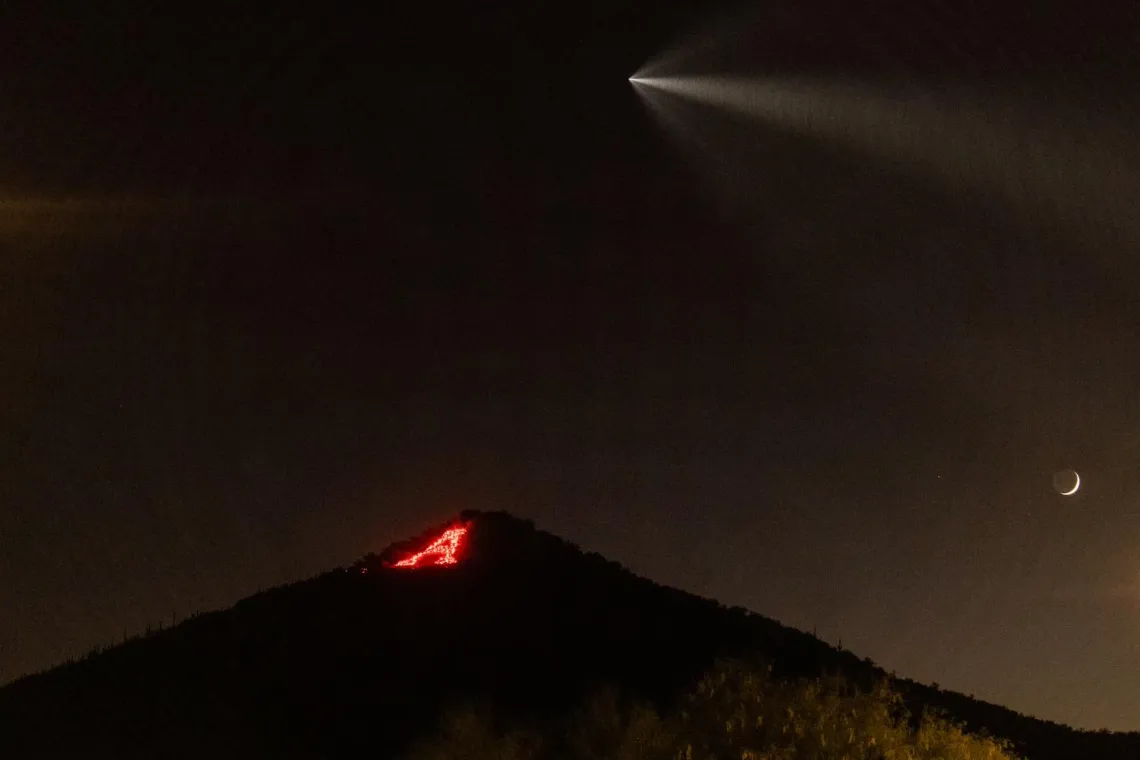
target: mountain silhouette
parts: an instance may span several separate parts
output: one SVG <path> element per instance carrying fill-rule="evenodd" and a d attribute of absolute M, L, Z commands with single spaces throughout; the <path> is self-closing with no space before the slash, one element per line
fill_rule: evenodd
<path fill-rule="evenodd" d="M 504 513 L 469 512 L 347 567 L 251 596 L 225 611 L 208 613 L 0 688 L 0 756 L 7 758 L 396 758 L 435 727 L 444 708 L 473 700 L 533 719 L 558 715 L 603 686 L 613 685 L 635 696 L 666 705 L 720 657 L 759 656 L 771 663 L 777 677 L 838 673 L 866 687 L 888 675 L 872 662 L 757 614 L 664 587 Z M 1009 738 L 1027 758 L 1140 758 L 1139 733 L 1083 732 L 940 689 L 897 678 L 895 685 L 916 713 L 927 707 L 941 708 L 970 728 Z"/>

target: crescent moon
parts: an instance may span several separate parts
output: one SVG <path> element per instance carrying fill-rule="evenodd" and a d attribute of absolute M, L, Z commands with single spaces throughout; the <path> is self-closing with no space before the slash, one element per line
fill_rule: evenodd
<path fill-rule="evenodd" d="M 1080 486 L 1080 479 L 1079 474 L 1074 469 L 1073 473 L 1076 479 L 1075 483 L 1070 491 L 1065 492 L 1061 492 L 1061 495 L 1067 496 L 1076 493 Z"/>

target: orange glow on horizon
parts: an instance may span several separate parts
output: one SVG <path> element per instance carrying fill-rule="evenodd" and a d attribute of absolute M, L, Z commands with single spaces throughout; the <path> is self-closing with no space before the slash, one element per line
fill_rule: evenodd
<path fill-rule="evenodd" d="M 456 565 L 458 561 L 456 554 L 461 541 L 467 533 L 467 527 L 456 527 L 446 531 L 425 549 L 402 560 L 393 564 L 392 567 L 400 567 L 413 568 L 428 565 Z M 435 560 L 428 562 L 423 561 L 433 557 Z"/>

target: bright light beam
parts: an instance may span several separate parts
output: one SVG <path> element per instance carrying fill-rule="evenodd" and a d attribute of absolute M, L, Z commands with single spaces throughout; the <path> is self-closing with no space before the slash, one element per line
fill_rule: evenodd
<path fill-rule="evenodd" d="M 1106 124 L 1090 124 L 1085 114 L 1070 118 L 1053 106 L 1046 110 L 1038 104 L 980 97 L 967 91 L 888 90 L 859 83 L 764 79 L 720 76 L 637 78 L 636 86 L 667 92 L 793 132 L 844 145 L 875 158 L 933 176 L 952 187 L 998 197 L 1039 220 L 1060 217 L 1073 229 L 1124 238 L 1133 246 L 1140 245 L 1140 219 L 1132 211 L 1140 196 L 1140 156 L 1134 135 L 1121 134 Z"/>

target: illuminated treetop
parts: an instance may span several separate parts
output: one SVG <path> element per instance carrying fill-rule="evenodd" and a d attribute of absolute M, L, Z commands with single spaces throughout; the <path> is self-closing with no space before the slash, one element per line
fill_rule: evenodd
<path fill-rule="evenodd" d="M 392 567 L 411 568 L 417 568 L 432 565 L 439 565 L 444 566 L 457 564 L 457 552 L 462 541 L 468 532 L 468 528 L 464 526 L 458 526 L 447 530 L 423 550 L 393 564 Z"/>

